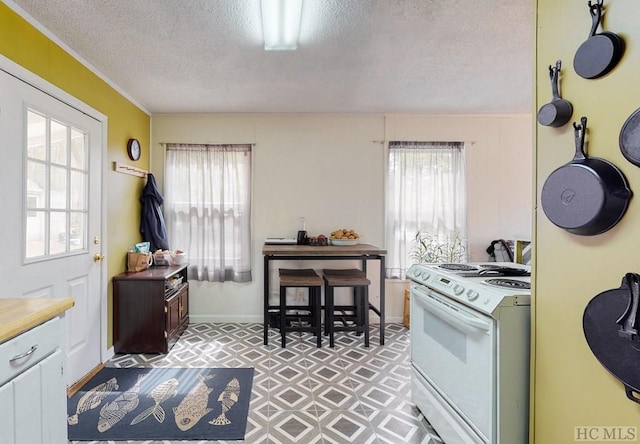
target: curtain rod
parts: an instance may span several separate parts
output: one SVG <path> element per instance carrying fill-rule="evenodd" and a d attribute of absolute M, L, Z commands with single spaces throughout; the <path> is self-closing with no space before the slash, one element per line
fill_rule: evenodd
<path fill-rule="evenodd" d="M 255 142 L 251 143 L 218 143 L 220 142 L 214 143 L 210 142 L 204 143 L 198 143 L 178 142 L 158 142 L 158 144 L 163 145 L 173 144 L 176 145 L 250 145 L 255 146 L 256 144 Z"/>

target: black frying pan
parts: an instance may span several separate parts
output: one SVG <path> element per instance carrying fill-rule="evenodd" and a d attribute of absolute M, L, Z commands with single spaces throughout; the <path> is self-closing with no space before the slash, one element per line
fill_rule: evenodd
<path fill-rule="evenodd" d="M 640 275 L 632 273 L 627 273 L 622 280 L 622 284 L 619 288 L 606 291 L 594 297 L 588 304 L 583 315 L 583 330 L 588 344 L 595 357 L 610 373 L 624 385 L 627 398 L 640 404 L 640 347 L 640 340 L 638 336 L 638 304 L 640 296 Z"/>
<path fill-rule="evenodd" d="M 580 76 L 587 79 L 594 79 L 605 75 L 611 71 L 617 64 L 621 58 L 624 51 L 624 42 L 617 34 L 610 32 L 604 32 L 596 34 L 602 15 L 603 0 L 597 0 L 597 3 L 588 2 L 590 13 L 592 17 L 592 25 L 588 39 L 582 43 L 575 54 L 573 63 L 575 72 Z"/>
<path fill-rule="evenodd" d="M 566 124 L 571 118 L 573 111 L 572 106 L 570 102 L 560 97 L 558 84 L 558 80 L 561 68 L 561 61 L 558 60 L 555 67 L 549 66 L 549 72 L 552 89 L 552 101 L 542 106 L 537 113 L 537 120 L 541 125 L 555 127 L 560 127 Z"/>
<path fill-rule="evenodd" d="M 619 140 L 619 144 L 621 152 L 628 161 L 637 166 L 640 166 L 640 109 L 638 109 L 628 117 L 620 131 Z"/>
<path fill-rule="evenodd" d="M 582 116 L 580 126 L 573 122 L 576 150 L 573 160 L 555 170 L 546 180 L 542 188 L 541 201 L 544 213 L 553 224 L 571 233 L 579 235 L 595 235 L 605 232 L 617 224 L 624 214 L 632 194 L 625 177 L 619 169 L 607 160 L 593 157 L 587 159 L 584 149 L 584 141 L 586 130 L 587 118 Z"/>

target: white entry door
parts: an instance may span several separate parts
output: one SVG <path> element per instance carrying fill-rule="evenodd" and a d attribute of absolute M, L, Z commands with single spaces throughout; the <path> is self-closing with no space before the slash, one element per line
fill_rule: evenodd
<path fill-rule="evenodd" d="M 103 244 L 101 237 L 102 201 L 101 177 L 103 126 L 100 121 L 5 72 L 0 70 L 0 188 L 1 213 L 0 224 L 0 266 L 2 278 L 0 297 L 73 297 L 76 305 L 65 314 L 67 334 L 66 361 L 66 380 L 69 385 L 80 379 L 101 362 L 103 321 L 101 281 L 104 265 L 101 259 Z"/>

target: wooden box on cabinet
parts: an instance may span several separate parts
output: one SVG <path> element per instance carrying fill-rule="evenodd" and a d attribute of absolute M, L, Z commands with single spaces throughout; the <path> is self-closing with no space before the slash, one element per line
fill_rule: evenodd
<path fill-rule="evenodd" d="M 410 290 L 406 289 L 405 290 L 404 301 L 403 320 L 403 324 L 406 328 L 410 328 Z"/>
<path fill-rule="evenodd" d="M 136 273 L 126 272 L 113 277 L 114 306 L 113 311 L 114 333 L 114 349 L 116 353 L 167 353 L 187 327 L 189 319 L 188 302 L 189 304 L 187 265 L 161 267 L 155 267 Z"/>

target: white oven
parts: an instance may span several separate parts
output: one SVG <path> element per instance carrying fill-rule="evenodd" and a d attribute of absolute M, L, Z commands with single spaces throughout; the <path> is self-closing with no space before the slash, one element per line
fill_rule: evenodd
<path fill-rule="evenodd" d="M 411 329 L 412 399 L 446 444 L 493 443 L 511 444 L 527 442 L 528 431 L 529 353 L 530 320 L 530 291 L 528 287 L 530 278 L 519 273 L 527 267 L 505 268 L 518 276 L 503 276 L 479 275 L 478 271 L 498 267 L 495 263 L 485 269 L 479 264 L 470 265 L 475 269 L 456 273 L 436 266 L 413 265 L 407 274 L 411 281 Z M 491 287 L 489 281 L 502 281 L 508 288 Z"/>

